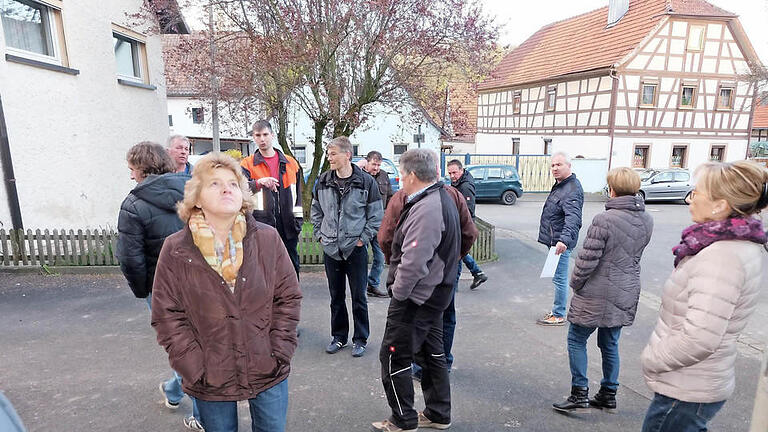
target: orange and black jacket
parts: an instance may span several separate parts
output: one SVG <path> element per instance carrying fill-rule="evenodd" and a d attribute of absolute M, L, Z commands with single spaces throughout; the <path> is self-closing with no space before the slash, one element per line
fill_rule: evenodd
<path fill-rule="evenodd" d="M 302 170 L 295 158 L 285 155 L 275 148 L 279 158 L 279 186 L 276 193 L 260 186 L 256 180 L 270 176 L 270 170 L 260 152 L 257 151 L 252 155 L 245 158 L 240 162 L 243 173 L 249 181 L 250 188 L 254 193 L 254 216 L 257 221 L 267 224 L 276 228 L 288 239 L 296 239 L 301 231 L 303 219 L 301 184 Z"/>

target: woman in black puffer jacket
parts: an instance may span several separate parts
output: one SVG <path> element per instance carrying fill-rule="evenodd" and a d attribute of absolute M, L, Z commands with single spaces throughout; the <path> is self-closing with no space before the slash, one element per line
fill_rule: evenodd
<path fill-rule="evenodd" d="M 184 224 L 179 218 L 176 211 L 176 203 L 183 199 L 185 183 L 191 178 L 188 174 L 175 173 L 175 164 L 163 146 L 150 142 L 141 142 L 130 149 L 126 156 L 132 179 L 138 183 L 122 203 L 119 215 L 117 253 L 121 270 L 135 296 L 145 300 L 151 309 L 151 294 L 157 260 L 165 238 L 183 228 Z M 177 409 L 184 394 L 182 389 L 180 376 L 175 372 L 169 380 L 160 383 L 166 406 L 171 409 Z M 193 398 L 193 415 L 184 418 L 184 425 L 193 430 L 203 430 L 199 422 L 196 402 Z"/>
<path fill-rule="evenodd" d="M 148 298 L 151 292 L 157 258 L 166 237 L 178 231 L 184 226 L 176 212 L 175 204 L 183 199 L 184 186 L 190 175 L 174 173 L 173 161 L 161 145 L 149 142 L 142 142 L 132 147 L 127 154 L 127 161 L 132 177 L 138 184 L 129 194 L 122 203 L 119 215 L 118 226 L 119 235 L 117 249 L 121 270 L 126 278 L 132 291 L 137 298 Z"/>

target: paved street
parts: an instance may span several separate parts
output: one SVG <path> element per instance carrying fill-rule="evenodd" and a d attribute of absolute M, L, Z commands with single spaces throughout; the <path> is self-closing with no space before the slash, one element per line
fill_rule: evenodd
<path fill-rule="evenodd" d="M 546 252 L 529 239 L 535 238 L 541 201 L 528 196 L 511 207 L 481 203 L 477 214 L 499 226 L 497 246 L 500 261 L 482 266 L 491 279 L 474 293 L 463 280 L 457 299 L 458 323 L 455 349 L 456 363 L 452 374 L 454 431 L 638 431 L 651 394 L 643 382 L 638 357 L 655 323 L 660 286 L 672 268 L 671 246 L 676 243 L 681 229 L 688 223 L 686 205 L 650 205 L 656 220 L 656 233 L 643 261 L 644 295 L 635 325 L 623 330 L 621 341 L 622 364 L 618 414 L 599 413 L 566 416 L 554 412 L 549 406 L 565 397 L 570 387 L 565 343 L 566 327 L 542 328 L 533 321 L 552 304 L 551 282 L 537 278 Z M 0 387 L 13 402 L 30 431 L 182 431 L 181 417 L 191 409 L 186 401 L 177 413 L 163 407 L 157 384 L 169 374 L 165 352 L 156 344 L 145 302 L 133 298 L 121 276 L 37 276 L 0 274 L 0 326 L 3 330 L 0 364 Z M 291 391 L 288 430 L 296 432 L 333 431 L 367 431 L 369 422 L 387 417 L 387 407 L 381 385 L 377 352 L 384 326 L 387 299 L 372 299 L 369 303 L 372 333 L 367 355 L 353 360 L 348 348 L 333 357 L 322 352 L 329 339 L 328 295 L 323 272 L 302 273 L 303 302 L 300 344 L 289 381 Z M 759 364 L 758 352 L 744 343 L 737 364 L 737 391 L 712 423 L 711 431 L 747 431 Z M 594 341 L 590 343 L 590 387 L 596 390 L 601 373 Z M 765 339 L 758 329 L 766 316 L 766 297 L 762 297 L 759 312 L 750 323 L 750 334 L 761 342 Z M 603 207 L 601 203 L 587 203 L 585 222 Z M 248 430 L 248 410 L 241 405 L 241 430 Z"/>

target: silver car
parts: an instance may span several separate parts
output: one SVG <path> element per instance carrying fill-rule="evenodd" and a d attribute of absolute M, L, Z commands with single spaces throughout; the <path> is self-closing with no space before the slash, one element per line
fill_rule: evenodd
<path fill-rule="evenodd" d="M 641 184 L 640 193 L 645 201 L 666 200 L 685 200 L 687 201 L 693 188 L 690 171 L 683 169 L 663 169 L 659 170 L 654 170 L 655 172 L 647 178 L 643 179 Z"/>

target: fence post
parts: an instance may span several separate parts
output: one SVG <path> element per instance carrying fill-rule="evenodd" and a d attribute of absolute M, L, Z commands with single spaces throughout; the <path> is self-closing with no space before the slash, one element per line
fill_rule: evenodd
<path fill-rule="evenodd" d="M 464 165 L 470 165 L 471 163 L 471 157 L 469 153 L 467 153 L 466 152 L 465 157 Z"/>
<path fill-rule="evenodd" d="M 520 166 L 520 155 L 518 154 L 516 155 L 515 156 L 516 160 L 515 165 L 515 167 L 519 174 Z"/>
<path fill-rule="evenodd" d="M 441 152 L 440 155 L 440 174 L 441 178 L 446 176 L 445 175 L 446 155 L 445 153 Z"/>

